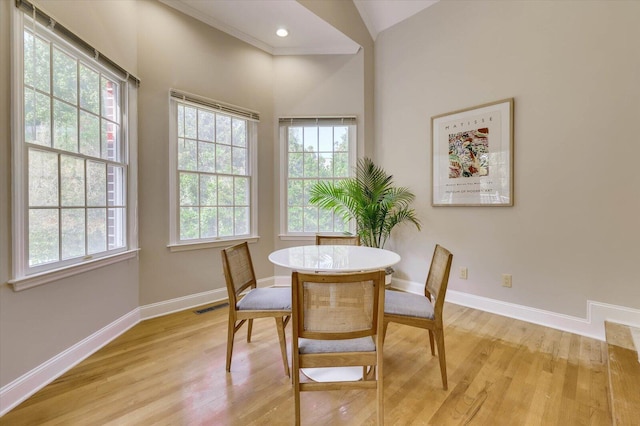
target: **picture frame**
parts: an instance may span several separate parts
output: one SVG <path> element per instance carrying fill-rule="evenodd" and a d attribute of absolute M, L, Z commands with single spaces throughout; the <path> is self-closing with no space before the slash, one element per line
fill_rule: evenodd
<path fill-rule="evenodd" d="M 513 116 L 514 98 L 505 99 L 431 117 L 432 167 L 432 206 L 513 206 Z"/>

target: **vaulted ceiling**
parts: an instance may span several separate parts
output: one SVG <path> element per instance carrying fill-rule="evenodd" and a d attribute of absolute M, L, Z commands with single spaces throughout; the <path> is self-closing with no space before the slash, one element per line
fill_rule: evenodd
<path fill-rule="evenodd" d="M 164 3 L 203 22 L 270 53 L 276 55 L 309 54 L 349 54 L 357 52 L 360 46 L 317 16 L 295 0 L 159 0 Z M 382 31 L 434 4 L 438 0 L 353 0 L 373 39 Z M 286 28 L 290 34 L 286 37 L 278 37 L 275 33 L 277 28 Z"/>

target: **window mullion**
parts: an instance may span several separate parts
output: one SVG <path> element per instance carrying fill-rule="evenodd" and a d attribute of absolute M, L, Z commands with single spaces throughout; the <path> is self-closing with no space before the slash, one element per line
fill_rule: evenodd
<path fill-rule="evenodd" d="M 247 203 L 241 207 L 249 207 L 248 216 L 239 222 L 236 217 L 236 198 L 242 194 L 236 191 L 237 179 L 251 177 L 255 166 L 250 164 L 255 147 L 252 141 L 251 127 L 248 120 L 243 118 L 234 118 L 228 114 L 219 112 L 211 108 L 171 96 L 171 152 L 175 157 L 171 162 L 172 185 L 177 186 L 171 209 L 176 215 L 175 222 L 177 226 L 171 230 L 171 242 L 176 245 L 195 244 L 212 241 L 230 240 L 254 235 L 255 226 L 251 219 L 254 215 L 253 187 L 247 188 Z M 244 170 L 234 169 L 234 141 L 242 135 L 233 132 L 244 132 L 247 139 L 247 146 L 241 152 L 247 163 Z M 189 208 L 184 211 L 180 209 L 181 199 L 188 200 Z M 181 187 L 180 175 L 187 174 L 192 177 L 183 182 L 186 186 Z M 178 141 L 185 136 L 189 136 L 189 142 L 182 146 L 178 145 Z M 179 113 L 184 110 L 184 123 Z M 252 180 L 248 179 L 246 184 L 253 185 Z M 185 134 L 179 133 L 180 129 L 184 129 Z M 192 126 L 196 126 L 195 133 Z"/>
<path fill-rule="evenodd" d="M 58 180 L 57 197 L 57 203 L 58 229 L 58 261 L 62 261 L 62 212 L 61 208 L 62 202 L 62 183 L 61 160 L 61 155 L 57 153 L 57 176 Z"/>
<path fill-rule="evenodd" d="M 201 175 L 199 172 L 197 175 L 197 186 L 196 191 L 197 197 L 198 203 L 197 201 L 198 211 L 198 233 L 199 239 L 202 239 L 202 233 L 203 235 L 202 226 L 202 201 L 200 195 Z"/>
<path fill-rule="evenodd" d="M 89 245 L 88 241 L 89 237 L 88 220 L 89 222 L 88 210 L 87 205 L 88 207 L 88 170 L 87 166 L 88 160 L 85 159 L 83 162 L 84 170 L 83 169 L 84 175 L 84 204 L 83 208 L 84 218 L 84 256 L 87 256 L 89 253 Z"/>
<path fill-rule="evenodd" d="M 298 119 L 292 118 L 280 118 L 280 135 L 282 155 L 281 202 L 281 222 L 284 236 L 301 236 L 311 234 L 313 229 L 323 232 L 331 231 L 340 232 L 341 230 L 335 227 L 337 218 L 333 212 L 326 214 L 322 208 L 308 204 L 309 190 L 314 182 L 324 181 L 336 183 L 343 179 L 344 167 L 351 169 L 356 156 L 350 154 L 356 150 L 355 122 L 353 117 L 345 117 L 346 122 L 338 117 L 313 119 L 309 118 Z M 295 175 L 290 174 L 291 163 L 297 169 Z M 324 156 L 331 162 L 328 168 L 325 168 Z M 307 136 L 314 138 L 313 145 Z M 290 200 L 294 203 L 289 205 Z"/>

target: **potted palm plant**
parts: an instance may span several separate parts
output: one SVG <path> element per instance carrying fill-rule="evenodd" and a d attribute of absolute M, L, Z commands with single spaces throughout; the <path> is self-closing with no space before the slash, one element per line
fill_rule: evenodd
<path fill-rule="evenodd" d="M 420 231 L 420 223 L 411 204 L 416 196 L 407 188 L 393 186 L 393 175 L 389 175 L 380 167 L 375 165 L 371 159 L 365 157 L 358 160 L 355 176 L 335 182 L 325 181 L 318 182 L 311 189 L 309 200 L 311 204 L 333 211 L 337 215 L 341 216 L 345 222 L 354 220 L 356 224 L 356 231 L 360 238 L 362 244 L 370 247 L 383 248 L 395 226 L 405 222 L 413 223 Z"/>

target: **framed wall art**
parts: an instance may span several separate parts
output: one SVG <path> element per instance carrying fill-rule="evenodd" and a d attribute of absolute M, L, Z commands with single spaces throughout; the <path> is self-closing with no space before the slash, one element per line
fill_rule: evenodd
<path fill-rule="evenodd" d="M 513 98 L 502 100 L 432 117 L 431 121 L 432 139 L 432 206 L 513 206 Z"/>

